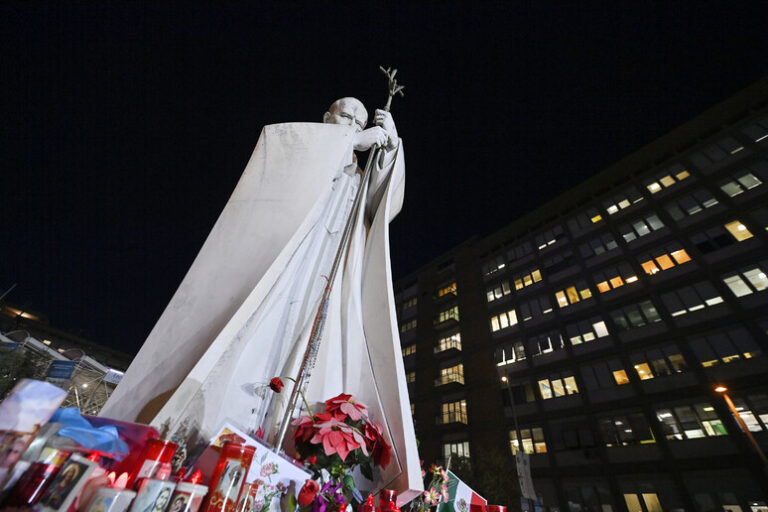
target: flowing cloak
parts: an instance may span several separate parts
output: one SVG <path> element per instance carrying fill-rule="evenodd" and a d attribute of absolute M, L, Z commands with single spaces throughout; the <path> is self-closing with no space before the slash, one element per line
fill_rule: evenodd
<path fill-rule="evenodd" d="M 205 436 L 213 436 L 225 420 L 253 432 L 258 425 L 273 433 L 281 418 L 287 390 L 279 396 L 264 393 L 264 386 L 273 375 L 295 376 L 333 258 L 360 179 L 352 159 L 353 127 L 318 123 L 286 123 L 265 127 L 235 190 L 181 284 L 100 415 L 123 420 L 149 422 L 158 427 L 167 420 L 173 427 L 188 419 Z M 358 212 L 348 250 L 332 288 L 331 301 L 317 361 L 306 394 L 310 403 L 317 403 L 345 391 L 369 407 L 372 417 L 384 425 L 384 434 L 394 449 L 392 460 L 386 469 L 376 473 L 372 491 L 386 486 L 400 491 L 400 501 L 410 500 L 423 486 L 399 341 L 390 269 L 388 224 L 401 209 L 404 190 L 404 158 L 402 144 L 374 165 L 365 207 Z"/>

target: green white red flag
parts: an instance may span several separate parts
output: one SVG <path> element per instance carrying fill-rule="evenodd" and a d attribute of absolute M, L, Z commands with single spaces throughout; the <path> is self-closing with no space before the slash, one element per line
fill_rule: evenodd
<path fill-rule="evenodd" d="M 449 476 L 448 486 L 449 500 L 445 503 L 441 503 L 438 507 L 436 512 L 470 512 L 471 505 L 487 505 L 487 500 L 482 497 L 478 494 L 449 470 L 447 472 Z"/>

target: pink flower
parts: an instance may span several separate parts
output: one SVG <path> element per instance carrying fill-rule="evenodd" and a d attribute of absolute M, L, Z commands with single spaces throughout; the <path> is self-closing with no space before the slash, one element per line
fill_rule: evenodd
<path fill-rule="evenodd" d="M 449 497 L 449 492 L 447 484 L 443 484 L 441 488 L 441 493 L 443 500 L 444 503 L 447 503 L 449 501 L 450 495 Z"/>
<path fill-rule="evenodd" d="M 449 476 L 446 470 L 445 470 L 441 467 L 439 467 L 441 477 L 444 483 L 447 483 L 449 480 Z"/>
<path fill-rule="evenodd" d="M 316 424 L 330 420 L 333 417 L 327 413 L 318 413 L 311 417 L 309 416 L 302 416 L 294 420 L 291 424 L 297 428 L 293 436 L 294 440 L 298 443 L 309 441 L 315 434 L 315 430 Z"/>
<path fill-rule="evenodd" d="M 430 505 L 435 505 L 439 503 L 440 495 L 435 487 L 432 487 L 428 490 L 424 491 L 424 500 L 425 504 Z"/>
<path fill-rule="evenodd" d="M 328 421 L 315 425 L 318 429 L 310 442 L 314 444 L 318 444 L 322 443 L 325 454 L 329 456 L 337 452 L 344 462 L 349 452 L 360 447 L 367 456 L 368 454 L 365 447 L 365 441 L 361 435 L 353 428 L 335 418 L 332 418 Z"/>
<path fill-rule="evenodd" d="M 356 403 L 351 395 L 341 393 L 341 394 L 326 401 L 326 412 L 333 414 L 337 419 L 342 420 L 346 419 L 347 415 L 353 421 L 359 421 L 363 416 L 367 416 L 367 408 L 362 404 Z"/>

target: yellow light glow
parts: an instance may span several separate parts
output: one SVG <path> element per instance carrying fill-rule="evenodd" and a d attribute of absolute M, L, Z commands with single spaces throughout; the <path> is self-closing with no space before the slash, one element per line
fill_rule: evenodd
<path fill-rule="evenodd" d="M 724 393 L 728 388 L 724 386 L 720 385 L 719 385 L 713 389 L 717 392 L 720 393 Z"/>
<path fill-rule="evenodd" d="M 503 382 L 507 382 L 508 380 L 506 376 L 502 376 L 504 377 L 501 377 L 501 381 Z"/>

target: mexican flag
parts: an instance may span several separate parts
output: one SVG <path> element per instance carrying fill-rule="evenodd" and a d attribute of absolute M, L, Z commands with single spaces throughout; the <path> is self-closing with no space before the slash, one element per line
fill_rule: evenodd
<path fill-rule="evenodd" d="M 448 486 L 449 500 L 447 503 L 441 503 L 438 507 L 436 512 L 470 512 L 471 505 L 481 505 L 484 507 L 488 501 L 484 499 L 449 470 L 447 472 L 449 476 Z"/>

